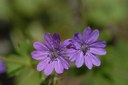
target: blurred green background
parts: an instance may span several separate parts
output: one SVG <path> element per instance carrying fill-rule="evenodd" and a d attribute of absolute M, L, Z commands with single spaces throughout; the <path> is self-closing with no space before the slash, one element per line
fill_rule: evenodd
<path fill-rule="evenodd" d="M 53 33 L 58 32 L 61 36 L 62 41 L 68 38 L 72 38 L 75 32 L 82 32 L 85 27 L 89 26 L 95 29 L 100 29 L 100 40 L 106 40 L 107 44 L 106 51 L 107 49 L 107 55 L 103 57 L 101 55 L 100 58 L 103 64 L 99 67 L 94 67 L 93 70 L 89 70 L 84 66 L 77 70 L 73 63 L 71 68 L 63 73 L 58 80 L 60 85 L 128 85 L 128 0 L 0 0 L 0 55 L 1 59 L 6 63 L 6 67 L 7 69 L 5 73 L 0 75 L 0 85 L 49 85 L 45 82 L 47 81 L 47 77 L 43 75 L 43 72 L 36 72 L 36 65 L 38 61 L 32 59 L 30 53 L 33 49 L 32 43 L 36 41 L 43 41 L 43 35 L 47 32 Z"/>

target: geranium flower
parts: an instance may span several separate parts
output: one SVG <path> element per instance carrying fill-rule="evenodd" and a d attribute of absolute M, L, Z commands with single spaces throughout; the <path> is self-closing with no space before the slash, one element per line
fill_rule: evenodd
<path fill-rule="evenodd" d="M 50 75 L 55 68 L 56 73 L 61 74 L 59 73 L 63 73 L 64 69 L 69 69 L 70 66 L 69 61 L 65 56 L 65 53 L 66 47 L 69 43 L 69 40 L 65 40 L 61 45 L 60 42 L 60 38 L 59 34 L 55 33 L 54 32 L 53 37 L 50 33 L 46 33 L 44 37 L 45 41 L 46 41 L 45 43 L 41 42 L 36 42 L 34 43 L 34 47 L 36 50 L 31 53 L 32 57 L 33 58 L 37 60 L 40 60 L 39 64 L 37 65 L 37 69 L 38 71 L 42 71 L 43 70 L 45 75 Z"/>
<path fill-rule="evenodd" d="M 74 39 L 72 40 L 72 44 L 73 46 L 69 49 L 67 51 L 69 56 L 70 56 L 69 60 L 70 58 L 70 61 L 75 61 L 75 65 L 79 68 L 80 67 L 84 64 L 89 68 L 87 69 L 92 69 L 93 65 L 98 66 L 100 66 L 101 62 L 97 55 L 104 55 L 106 54 L 106 50 L 103 48 L 106 46 L 106 42 L 101 40 L 97 40 L 99 36 L 99 31 L 97 29 L 93 31 L 92 31 L 90 27 L 87 27 L 84 31 L 82 36 L 80 33 L 78 33 L 74 34 Z"/>

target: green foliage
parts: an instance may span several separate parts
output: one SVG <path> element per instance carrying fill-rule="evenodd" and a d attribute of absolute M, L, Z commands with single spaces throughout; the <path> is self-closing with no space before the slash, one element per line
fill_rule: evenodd
<path fill-rule="evenodd" d="M 109 41 L 112 40 L 112 35 L 107 31 L 108 30 L 104 28 L 103 30 L 102 28 L 102 32 L 101 30 L 99 38 L 101 40 Z"/>
<path fill-rule="evenodd" d="M 40 75 L 39 72 L 36 71 L 35 64 L 33 61 L 33 60 L 30 55 L 30 53 L 32 49 L 32 42 L 29 41 L 31 40 L 26 37 L 25 37 L 24 33 L 25 34 L 23 30 L 15 29 L 11 31 L 11 37 L 15 50 L 17 54 L 10 55 L 7 57 L 2 59 L 7 63 L 7 70 L 8 68 L 7 72 L 9 76 L 15 76 L 15 84 L 18 85 L 40 85 L 41 81 L 41 79 L 39 75 Z"/>
<path fill-rule="evenodd" d="M 24 0 L 15 0 L 14 2 L 14 6 L 16 10 L 26 16 L 31 17 L 37 15 L 40 10 L 40 2 L 42 1 L 38 0 L 26 0 L 28 1 Z"/>
<path fill-rule="evenodd" d="M 15 80 L 16 78 L 16 85 L 40 85 L 40 81 L 41 83 L 40 79 L 39 74 L 36 70 L 26 67 L 24 68 L 22 68 L 19 73 L 16 77 Z"/>
<path fill-rule="evenodd" d="M 81 80 L 83 80 L 83 84 L 82 82 L 81 85 L 88 85 L 86 84 L 93 85 L 126 85 L 128 84 L 127 80 L 128 81 L 127 75 L 128 67 L 127 69 L 128 64 L 127 60 L 128 60 L 127 54 L 128 55 L 127 49 L 128 47 L 127 42 L 119 41 L 118 41 L 116 45 L 117 46 L 111 47 L 111 46 L 107 48 L 107 54 L 104 58 L 103 60 L 102 58 L 102 66 L 98 68 L 95 68 L 94 71 L 91 71 L 85 74 L 85 78 Z"/>
<path fill-rule="evenodd" d="M 88 21 L 97 22 L 94 24 L 99 24 L 101 25 L 106 24 L 110 24 L 118 22 L 124 19 L 126 15 L 124 14 L 126 14 L 126 10 L 124 4 L 122 4 L 126 2 L 123 0 L 122 1 L 118 0 L 97 0 L 99 1 L 91 0 L 87 0 L 82 2 L 86 2 L 84 4 L 88 6 L 89 11 L 87 15 L 89 17 L 86 17 L 90 20 Z"/>
<path fill-rule="evenodd" d="M 128 69 L 128 61 L 127 63 L 128 57 L 127 58 L 128 53 L 127 51 L 128 47 L 127 42 L 125 42 L 119 38 L 109 32 L 110 31 L 114 29 L 115 30 L 119 33 L 115 33 L 119 36 L 122 35 L 119 31 L 126 31 L 126 35 L 127 34 L 127 30 L 122 30 L 121 26 L 125 28 L 128 28 L 123 25 L 119 23 L 122 22 L 123 24 L 127 24 L 127 20 L 126 18 L 128 13 L 127 12 L 128 7 L 127 4 L 127 0 L 74 0 L 77 3 L 71 3 L 73 0 L 0 0 L 0 25 L 1 25 L 1 20 L 9 21 L 11 25 L 9 30 L 11 41 L 13 45 L 14 51 L 7 56 L 8 57 L 3 57 L 2 60 L 6 62 L 7 68 L 7 73 L 11 78 L 13 75 L 15 81 L 15 85 L 40 85 L 40 83 L 44 85 L 51 84 L 52 84 L 54 80 L 54 76 L 52 75 L 48 77 L 44 76 L 43 72 L 40 72 L 40 73 L 36 71 L 36 66 L 38 62 L 31 57 L 31 52 L 34 48 L 33 47 L 33 42 L 38 41 L 43 41 L 43 36 L 46 32 L 50 32 L 52 33 L 57 32 L 61 35 L 61 39 L 63 40 L 67 38 L 72 38 L 74 33 L 80 31 L 78 32 L 82 32 L 84 28 L 88 25 L 89 25 L 93 28 L 97 27 L 100 28 L 100 37 L 99 39 L 107 41 L 109 46 L 107 46 L 107 55 L 104 57 L 100 57 L 102 64 L 100 67 L 94 67 L 92 71 L 88 70 L 84 65 L 82 68 L 77 69 L 77 68 L 73 66 L 68 70 L 66 71 L 67 75 L 75 78 L 83 76 L 83 78 L 81 78 L 80 84 L 83 85 L 128 85 L 128 77 L 127 79 L 128 73 L 127 75 Z M 106 26 L 110 27 L 111 30 L 107 31 Z M 117 39 L 117 41 L 113 39 L 113 37 Z M 80 21 L 76 19 L 79 17 Z M 0 26 L 0 28 L 0 30 L 2 26 Z M 66 83 L 68 83 L 67 80 Z M 83 24 L 82 26 L 80 25 Z M 118 28 L 116 29 L 113 28 Z M 117 29 L 120 28 L 119 30 Z"/>
<path fill-rule="evenodd" d="M 25 36 L 23 32 L 24 31 L 19 29 L 15 28 L 17 29 L 12 30 L 11 35 L 11 39 L 14 47 L 17 53 L 18 53 L 23 56 L 28 56 L 30 51 L 32 47 L 32 42 L 30 42 L 30 40 L 26 37 Z"/>
<path fill-rule="evenodd" d="M 0 18 L 7 20 L 8 20 L 11 14 L 11 9 L 10 11 L 9 5 L 6 0 L 0 0 Z"/>
<path fill-rule="evenodd" d="M 25 34 L 33 41 L 43 41 L 43 37 L 45 33 L 44 32 L 43 27 L 41 23 L 37 21 L 32 21 L 34 22 L 30 23 L 25 31 Z"/>

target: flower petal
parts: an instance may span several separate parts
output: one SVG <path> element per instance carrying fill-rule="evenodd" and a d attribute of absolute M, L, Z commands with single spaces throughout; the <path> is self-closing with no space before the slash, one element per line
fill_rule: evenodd
<path fill-rule="evenodd" d="M 79 43 L 74 40 L 73 39 L 72 43 L 75 49 L 80 49 L 81 47 Z"/>
<path fill-rule="evenodd" d="M 4 62 L 2 61 L 0 61 L 0 74 L 5 72 L 6 71 L 6 67 Z"/>
<path fill-rule="evenodd" d="M 47 47 L 49 47 L 49 49 L 54 47 L 54 41 L 53 43 L 54 40 L 51 34 L 50 33 L 46 33 L 44 36 L 44 38 L 46 42 Z"/>
<path fill-rule="evenodd" d="M 91 29 L 92 28 L 88 27 L 84 30 L 83 35 L 83 40 L 87 41 L 91 33 Z"/>
<path fill-rule="evenodd" d="M 45 50 L 49 50 L 48 49 L 45 44 L 42 43 L 44 42 L 35 42 L 33 45 L 36 50 L 41 50 L 41 51 Z"/>
<path fill-rule="evenodd" d="M 80 51 L 76 51 L 75 53 L 70 54 L 69 60 L 72 62 L 76 60 L 78 56 L 79 58 L 80 54 Z"/>
<path fill-rule="evenodd" d="M 92 58 L 90 58 L 92 62 L 95 66 L 100 66 L 101 62 L 99 58 L 97 56 L 90 53 L 90 57 Z"/>
<path fill-rule="evenodd" d="M 79 33 L 75 33 L 74 36 L 74 40 L 78 42 L 78 43 L 82 43 L 83 39 L 82 41 L 82 35 L 78 32 Z"/>
<path fill-rule="evenodd" d="M 51 74 L 54 68 L 54 63 L 52 61 L 51 64 L 50 62 L 44 70 L 44 74 L 47 76 Z"/>
<path fill-rule="evenodd" d="M 48 58 L 38 63 L 37 68 L 38 71 L 41 71 L 45 69 L 49 63 L 49 59 Z"/>
<path fill-rule="evenodd" d="M 56 40 L 56 43 L 60 44 L 60 35 L 58 33 L 54 33 L 53 36 L 54 40 Z"/>
<path fill-rule="evenodd" d="M 69 39 L 65 40 L 61 45 L 61 48 L 64 48 L 71 44 L 72 39 L 71 41 L 71 39 Z"/>
<path fill-rule="evenodd" d="M 53 42 L 53 38 L 51 34 L 50 33 L 46 33 L 44 36 L 44 38 L 49 44 L 52 40 Z"/>
<path fill-rule="evenodd" d="M 76 61 L 75 63 L 78 68 L 82 66 L 84 62 L 84 59 L 83 52 L 79 52 L 79 56 L 77 56 Z"/>
<path fill-rule="evenodd" d="M 88 55 L 85 55 L 84 60 L 85 58 L 85 65 L 86 65 L 88 69 L 92 69 L 93 65 L 92 66 L 92 62 L 90 58 L 90 55 L 86 54 Z"/>
<path fill-rule="evenodd" d="M 54 41 L 53 41 L 54 43 L 54 47 L 58 48 L 60 45 L 60 37 L 58 33 L 54 33 L 53 35 Z"/>
<path fill-rule="evenodd" d="M 32 57 L 33 58 L 37 60 L 41 60 L 45 59 L 48 55 L 50 53 L 46 52 L 38 51 L 34 51 L 31 53 Z"/>
<path fill-rule="evenodd" d="M 65 56 L 71 56 L 75 54 L 77 50 L 73 49 L 67 49 L 65 53 Z"/>
<path fill-rule="evenodd" d="M 58 59 L 59 60 L 55 61 L 55 70 L 58 74 L 63 73 L 64 67 L 63 69 L 63 65 L 62 65 L 60 60 Z"/>
<path fill-rule="evenodd" d="M 90 52 L 94 54 L 101 55 L 105 55 L 106 54 L 106 50 L 102 48 L 90 48 Z"/>
<path fill-rule="evenodd" d="M 65 69 L 69 69 L 70 66 L 69 61 L 61 57 L 60 58 L 62 64 Z"/>
<path fill-rule="evenodd" d="M 99 35 L 99 30 L 97 29 L 95 30 L 91 33 L 89 38 L 87 42 L 89 44 L 94 42 L 98 39 Z"/>
<path fill-rule="evenodd" d="M 106 42 L 102 40 L 99 40 L 95 42 L 91 44 L 90 43 L 90 47 L 94 47 L 99 48 L 101 47 L 102 48 L 106 46 Z"/>

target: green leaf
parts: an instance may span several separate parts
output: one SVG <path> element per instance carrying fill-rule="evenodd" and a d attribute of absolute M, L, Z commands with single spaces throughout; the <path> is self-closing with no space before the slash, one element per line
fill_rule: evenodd
<path fill-rule="evenodd" d="M 11 39 L 14 47 L 17 53 L 18 53 L 23 56 L 29 56 L 30 52 L 30 51 L 32 48 L 32 44 L 29 40 L 29 39 L 26 38 L 22 30 L 17 27 L 16 29 L 15 27 L 15 29 L 11 31 Z"/>
<path fill-rule="evenodd" d="M 19 71 L 20 70 L 24 67 L 30 67 L 30 62 L 28 58 L 27 60 L 27 58 L 15 55 L 10 55 L 10 56 L 3 58 L 2 58 L 5 63 L 6 61 L 7 68 L 7 72 L 9 75 L 10 76 L 17 75 Z"/>
<path fill-rule="evenodd" d="M 24 69 L 20 70 L 19 74 L 16 76 L 15 81 L 16 81 L 15 84 L 18 85 L 40 85 L 40 80 L 39 73 L 33 69 L 31 68 L 22 68 Z"/>

